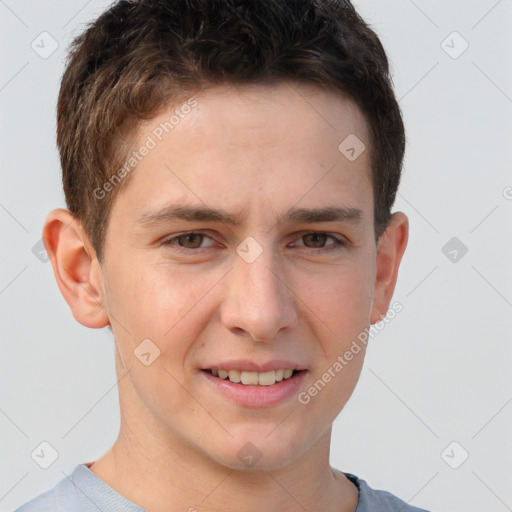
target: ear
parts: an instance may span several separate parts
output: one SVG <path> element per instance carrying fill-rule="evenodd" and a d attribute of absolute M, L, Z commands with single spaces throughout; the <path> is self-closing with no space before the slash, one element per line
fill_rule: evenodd
<path fill-rule="evenodd" d="M 58 209 L 51 212 L 46 220 L 43 231 L 43 240 L 46 250 L 51 261 L 57 283 L 62 294 L 69 305 L 76 320 L 86 327 L 97 328 L 105 327 L 110 324 L 108 316 L 104 306 L 104 298 L 101 268 L 93 248 L 79 221 L 66 209 Z"/>
<path fill-rule="evenodd" d="M 373 324 L 381 320 L 387 313 L 394 291 L 397 279 L 398 271 L 401 260 L 407 245 L 409 229 L 408 217 L 403 212 L 397 212 L 392 217 L 389 226 L 379 239 L 376 266 L 376 276 L 374 290 L 374 297 L 370 323 Z"/>

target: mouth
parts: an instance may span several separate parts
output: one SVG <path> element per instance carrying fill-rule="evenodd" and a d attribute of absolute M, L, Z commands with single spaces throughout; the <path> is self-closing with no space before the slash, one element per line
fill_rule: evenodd
<path fill-rule="evenodd" d="M 303 386 L 308 373 L 308 369 L 296 368 L 286 368 L 271 369 L 263 367 L 255 368 L 256 365 L 248 363 L 238 363 L 236 369 L 227 369 L 218 367 L 205 369 L 199 372 L 204 377 L 206 384 L 216 395 L 220 395 L 229 401 L 245 408 L 265 408 L 277 406 L 293 399 Z M 292 366 L 292 364 L 283 362 L 283 366 Z M 253 371 L 258 369 L 267 371 Z"/>
<path fill-rule="evenodd" d="M 305 370 L 282 368 L 283 369 L 272 370 L 261 372 L 250 371 L 231 369 L 232 370 L 222 369 L 204 369 L 201 371 L 208 373 L 212 376 L 218 379 L 228 381 L 232 383 L 255 387 L 266 386 L 272 386 L 278 383 L 295 378 L 299 374 L 304 372 Z"/>

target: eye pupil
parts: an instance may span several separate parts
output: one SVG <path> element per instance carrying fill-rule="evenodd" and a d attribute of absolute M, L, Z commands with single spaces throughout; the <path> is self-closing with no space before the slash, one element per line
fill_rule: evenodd
<path fill-rule="evenodd" d="M 312 233 L 307 235 L 306 236 L 305 234 L 304 239 L 309 239 L 312 244 L 313 247 L 322 247 L 324 246 L 326 241 L 327 235 L 323 233 Z"/>
<path fill-rule="evenodd" d="M 200 247 L 203 240 L 204 235 L 195 233 L 185 235 L 178 237 L 178 242 L 180 246 L 190 248 L 196 248 Z"/>

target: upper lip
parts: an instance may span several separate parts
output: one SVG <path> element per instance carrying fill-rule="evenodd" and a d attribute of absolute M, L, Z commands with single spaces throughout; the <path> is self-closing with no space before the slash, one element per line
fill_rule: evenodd
<path fill-rule="evenodd" d="M 305 366 L 289 360 L 274 360 L 260 363 L 250 360 L 231 360 L 219 363 L 203 368 L 209 370 L 232 370 L 256 372 L 261 373 L 279 369 L 306 370 Z"/>

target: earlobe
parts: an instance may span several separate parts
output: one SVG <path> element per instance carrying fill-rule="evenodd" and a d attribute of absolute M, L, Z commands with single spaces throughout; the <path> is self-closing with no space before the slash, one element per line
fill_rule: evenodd
<path fill-rule="evenodd" d="M 400 212 L 394 214 L 388 227 L 379 240 L 379 245 L 377 253 L 376 270 L 373 305 L 370 322 L 373 324 L 381 320 L 387 313 L 394 291 L 396 284 L 399 266 L 407 245 L 409 231 L 408 218 L 404 213 Z"/>
<path fill-rule="evenodd" d="M 101 269 L 94 250 L 80 223 L 68 210 L 58 209 L 51 212 L 47 217 L 43 231 L 43 239 L 45 247 L 52 264 L 57 283 L 62 294 L 69 305 L 76 320 L 85 326 L 93 328 L 101 328 L 110 324 L 104 305 Z"/>

